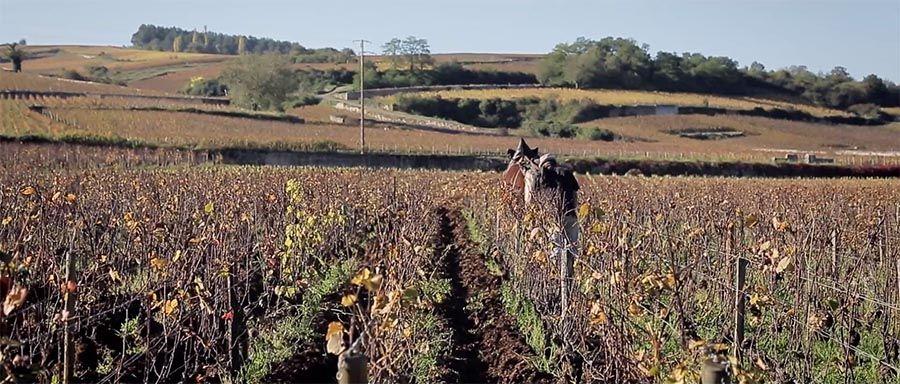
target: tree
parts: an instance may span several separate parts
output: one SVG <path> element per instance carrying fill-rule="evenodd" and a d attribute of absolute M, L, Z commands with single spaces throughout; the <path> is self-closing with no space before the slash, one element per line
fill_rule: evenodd
<path fill-rule="evenodd" d="M 542 63 L 539 72 L 539 79 L 542 83 L 554 85 L 570 85 L 578 87 L 640 87 L 652 72 L 652 61 L 645 46 L 638 46 L 633 40 L 609 37 L 596 41 L 581 37 L 571 44 L 558 44 Z"/>
<path fill-rule="evenodd" d="M 401 60 L 403 53 L 402 49 L 403 41 L 398 38 L 394 38 L 382 45 L 382 51 L 383 55 L 387 56 L 391 63 L 392 67 L 396 69 Z"/>
<path fill-rule="evenodd" d="M 162 27 L 144 24 L 132 35 L 131 44 L 137 48 L 166 51 L 171 51 L 175 48 L 174 41 L 180 37 L 181 41 L 179 48 L 183 51 L 190 51 L 227 54 L 234 54 L 238 53 L 239 36 L 212 32 L 208 32 L 205 27 L 202 33 L 196 30 L 190 31 L 175 27 Z M 243 53 L 254 53 L 275 52 L 285 54 L 305 49 L 297 43 L 286 41 L 278 41 L 267 38 L 258 38 L 250 36 L 245 36 Z"/>
<path fill-rule="evenodd" d="M 764 65 L 756 61 L 754 61 L 747 70 L 747 73 L 751 76 L 759 78 L 766 78 L 766 69 Z"/>
<path fill-rule="evenodd" d="M 875 74 L 870 74 L 863 79 L 862 83 L 867 95 L 866 99 L 876 104 L 883 105 L 891 104 L 889 88 L 885 82 Z"/>
<path fill-rule="evenodd" d="M 181 52 L 182 50 L 182 37 L 179 35 L 174 38 L 172 46 L 172 52 Z"/>
<path fill-rule="evenodd" d="M 15 43 L 9 43 L 4 53 L 5 57 L 13 63 L 13 72 L 21 72 L 22 66 L 22 62 L 26 56 L 26 52 L 17 47 L 21 44 Z"/>
<path fill-rule="evenodd" d="M 221 79 L 227 86 L 233 101 L 236 105 L 253 110 L 276 109 L 280 110 L 283 102 L 287 100 L 290 93 L 294 92 L 298 88 L 297 78 L 290 67 L 291 62 L 285 55 L 265 54 L 263 55 L 245 55 L 231 61 L 221 75 Z"/>
<path fill-rule="evenodd" d="M 850 81 L 853 81 L 853 79 L 845 67 L 839 66 L 835 66 L 825 78 L 828 81 L 834 85 Z"/>
<path fill-rule="evenodd" d="M 682 53 L 658 52 L 653 59 L 648 53 L 649 47 L 629 39 L 607 37 L 596 41 L 579 36 L 573 43 L 560 43 L 540 61 L 537 78 L 543 85 L 583 88 L 615 88 L 640 89 L 728 94 L 745 94 L 757 92 L 761 84 L 768 84 L 766 88 L 777 89 L 806 99 L 815 104 L 836 108 L 847 108 L 852 105 L 869 103 L 884 106 L 900 105 L 900 87 L 871 74 L 861 81 L 856 81 L 844 67 L 838 66 L 827 73 L 814 73 L 804 66 L 793 66 L 776 70 L 768 70 L 760 62 L 753 62 L 750 66 L 739 69 L 737 61 L 725 56 L 707 56 L 697 53 Z"/>
<path fill-rule="evenodd" d="M 424 69 L 425 66 L 433 63 L 433 59 L 430 55 L 430 47 L 426 39 L 418 38 L 414 36 L 409 36 L 404 39 L 394 38 L 382 45 L 382 50 L 384 55 L 388 56 L 393 68 L 396 69 L 401 61 L 406 61 L 409 67 L 409 71 L 414 71 L 417 69 Z"/>
<path fill-rule="evenodd" d="M 246 53 L 246 44 L 247 40 L 245 36 L 239 36 L 238 38 L 237 49 L 237 53 L 238 55 L 242 55 Z"/>
<path fill-rule="evenodd" d="M 433 63 L 433 60 L 430 55 L 430 47 L 426 39 L 418 38 L 414 36 L 409 36 L 403 40 L 401 50 L 407 58 L 409 65 L 409 70 L 412 71 L 416 70 L 417 63 L 420 70 L 426 65 Z"/>
<path fill-rule="evenodd" d="M 187 51 L 192 52 L 202 52 L 204 47 L 200 40 L 200 35 L 197 31 L 193 31 L 191 38 L 191 42 L 188 44 Z"/>
<path fill-rule="evenodd" d="M 674 53 L 664 52 L 658 52 L 654 64 L 653 83 L 658 87 L 665 90 L 677 90 L 682 86 L 689 76 L 685 73 L 683 65 L 683 58 Z"/>

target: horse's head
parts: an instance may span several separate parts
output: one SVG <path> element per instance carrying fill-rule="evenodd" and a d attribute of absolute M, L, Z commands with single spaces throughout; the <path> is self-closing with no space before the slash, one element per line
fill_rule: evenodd
<path fill-rule="evenodd" d="M 525 170 L 531 169 L 535 167 L 539 158 L 539 152 L 538 148 L 530 148 L 527 144 L 524 139 L 520 139 L 518 146 L 515 150 L 511 149 L 506 150 L 511 164 L 516 163 Z"/>
<path fill-rule="evenodd" d="M 525 139 L 521 139 L 516 150 L 508 149 L 509 164 L 503 175 L 504 180 L 518 190 L 525 190 L 525 174 L 530 170 L 536 169 L 539 157 L 538 148 L 530 148 L 524 140 Z"/>

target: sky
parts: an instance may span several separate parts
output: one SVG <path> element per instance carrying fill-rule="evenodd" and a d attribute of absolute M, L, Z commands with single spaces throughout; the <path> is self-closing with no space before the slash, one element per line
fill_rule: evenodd
<path fill-rule="evenodd" d="M 29 44 L 127 45 L 139 25 L 143 23 L 202 30 L 204 24 L 212 31 L 296 41 L 307 47 L 354 47 L 353 40 L 364 38 L 373 42 L 373 51 L 390 38 L 412 35 L 428 39 L 434 53 L 473 52 L 546 53 L 558 43 L 571 41 L 580 36 L 597 39 L 607 36 L 627 37 L 649 45 L 652 55 L 658 51 L 691 52 L 732 57 L 744 66 L 758 60 L 770 69 L 802 64 L 814 71 L 828 71 L 835 66 L 845 66 L 857 79 L 871 73 L 900 83 L 900 0 L 727 0 L 685 1 L 681 0 L 575 1 L 553 0 L 328 0 L 306 1 L 270 0 L 162 0 L 148 1 L 112 0 L 0 0 L 0 43 L 26 38 Z"/>

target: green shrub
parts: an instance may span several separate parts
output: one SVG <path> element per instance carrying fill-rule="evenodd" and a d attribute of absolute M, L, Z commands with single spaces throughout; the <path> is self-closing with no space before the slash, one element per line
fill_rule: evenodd
<path fill-rule="evenodd" d="M 198 96 L 225 96 L 227 93 L 227 89 L 226 85 L 221 83 L 218 79 L 206 79 L 202 77 L 196 77 L 191 79 L 189 83 L 182 89 L 182 93 Z"/>
<path fill-rule="evenodd" d="M 536 355 L 532 362 L 539 370 L 552 374 L 556 369 L 555 357 L 558 352 L 558 348 L 550 339 L 539 313 L 532 302 L 526 297 L 505 282 L 501 287 L 501 298 L 505 311 L 516 319 L 518 331 L 524 336 L 526 342 L 532 349 Z"/>
<path fill-rule="evenodd" d="M 577 136 L 580 138 L 588 140 L 609 141 L 615 140 L 615 134 L 608 130 L 595 127 L 580 127 Z"/>
<path fill-rule="evenodd" d="M 67 69 L 63 69 L 62 73 L 61 73 L 60 77 L 67 79 L 73 80 L 84 81 L 87 79 L 78 72 L 79 71 Z"/>
<path fill-rule="evenodd" d="M 570 138 L 575 137 L 579 131 L 579 127 L 568 123 L 564 123 L 553 121 L 536 121 L 531 120 L 526 121 L 525 128 L 533 135 L 538 136 L 551 137 Z"/>
<path fill-rule="evenodd" d="M 857 115 L 864 118 L 872 119 L 876 119 L 881 118 L 881 111 L 878 105 L 870 103 L 863 104 L 855 104 L 847 108 L 848 111 Z"/>
<path fill-rule="evenodd" d="M 313 95 L 305 94 L 300 96 L 293 98 L 283 103 L 282 108 L 285 110 L 304 106 L 315 105 L 319 104 L 321 100 Z"/>
<path fill-rule="evenodd" d="M 483 100 L 433 97 L 423 97 L 408 95 L 400 95 L 393 106 L 396 110 L 420 115 L 451 120 L 466 124 L 489 128 L 516 128 L 521 126 L 522 119 L 521 109 L 516 101 L 496 98 Z"/>

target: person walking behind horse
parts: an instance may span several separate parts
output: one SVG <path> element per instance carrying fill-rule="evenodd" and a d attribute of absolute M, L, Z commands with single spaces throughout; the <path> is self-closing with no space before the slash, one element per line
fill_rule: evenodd
<path fill-rule="evenodd" d="M 577 256 L 580 231 L 576 215 L 578 183 L 571 169 L 557 163 L 556 159 L 549 154 L 539 155 L 538 148 L 531 149 L 521 138 L 517 150 L 508 149 L 510 162 L 502 178 L 518 191 L 522 191 L 526 205 L 530 205 L 536 200 L 542 203 L 551 203 L 556 205 L 554 214 L 559 221 L 561 232 L 552 235 L 551 240 L 554 245 L 554 257 L 558 258 L 560 268 L 562 312 L 564 317 L 567 310 L 567 302 L 574 270 L 574 260 Z M 536 199 L 536 195 L 546 195 L 550 199 Z"/>

